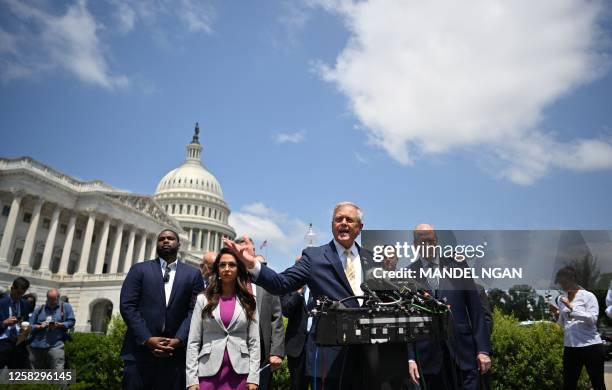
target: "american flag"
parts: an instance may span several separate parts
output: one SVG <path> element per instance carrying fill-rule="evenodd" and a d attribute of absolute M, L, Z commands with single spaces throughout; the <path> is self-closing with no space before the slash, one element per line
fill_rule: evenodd
<path fill-rule="evenodd" d="M 259 248 L 260 250 L 267 246 L 267 240 L 264 240 L 260 246 Z"/>

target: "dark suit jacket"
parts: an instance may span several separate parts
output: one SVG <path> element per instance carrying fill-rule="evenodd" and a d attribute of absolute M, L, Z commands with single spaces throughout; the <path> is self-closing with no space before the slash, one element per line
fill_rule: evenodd
<path fill-rule="evenodd" d="M 178 263 L 169 302 L 166 307 L 166 302 L 163 278 L 159 259 L 154 259 L 133 265 L 123 283 L 120 298 L 120 312 L 127 326 L 127 330 L 120 357 L 125 361 L 138 361 L 142 363 L 150 362 L 155 359 L 144 344 L 149 337 L 158 336 L 178 338 L 186 345 L 188 337 L 191 316 L 197 295 L 203 290 L 203 283 L 200 271 L 196 268 L 182 262 Z M 181 348 L 174 355 L 177 361 L 185 362 L 185 349 Z"/>
<path fill-rule="evenodd" d="M 460 369 L 465 370 L 477 369 L 476 358 L 478 352 L 484 352 L 491 353 L 490 337 L 483 312 L 482 302 L 473 279 L 440 279 L 440 284 L 436 294 L 437 299 L 447 298 L 447 304 L 451 306 L 451 315 L 449 321 L 449 331 L 447 345 L 450 354 Z M 409 360 L 418 357 L 422 372 L 426 374 L 436 374 L 441 371 L 443 360 L 443 352 L 441 343 L 428 341 L 420 341 L 410 346 L 408 352 Z M 458 262 L 452 259 L 441 258 L 440 263 L 441 268 L 467 267 L 464 262 Z M 421 261 L 417 259 L 409 268 L 415 270 L 418 277 L 420 268 L 422 268 Z M 417 279 L 419 283 L 433 294 L 426 279 Z"/>
<path fill-rule="evenodd" d="M 285 348 L 287 356 L 297 358 L 302 354 L 307 336 L 307 328 L 308 314 L 305 301 L 303 295 L 297 292 L 292 293 L 281 296 L 281 303 L 283 315 L 288 318 L 288 322 L 285 337 Z"/>
<path fill-rule="evenodd" d="M 346 277 L 342 263 L 332 240 L 328 244 L 318 247 L 310 247 L 303 250 L 301 259 L 292 266 L 281 273 L 277 273 L 266 266 L 262 266 L 258 278 L 255 283 L 262 286 L 269 292 L 275 295 L 281 295 L 295 291 L 304 285 L 308 285 L 312 295 L 316 297 L 325 295 L 333 300 L 338 300 L 354 295 Z M 307 344 L 306 374 L 310 376 L 337 378 L 342 371 L 342 366 L 344 347 L 317 347 L 314 342 L 317 323 L 315 318 Z M 371 253 L 357 246 L 362 263 L 362 275 L 370 266 L 372 257 Z M 358 300 L 349 300 L 344 303 L 349 307 L 358 307 Z"/>
<path fill-rule="evenodd" d="M 256 286 L 256 302 L 259 315 L 260 340 L 261 348 L 261 366 L 267 365 L 270 355 L 285 357 L 284 339 L 285 332 L 280 301 L 279 297 L 271 295 L 262 286 Z"/>
<path fill-rule="evenodd" d="M 8 293 L 0 299 L 0 331 L 4 332 L 5 328 L 2 326 L 2 322 L 9 317 L 10 293 Z M 22 319 L 22 321 L 27 321 L 28 317 L 31 312 L 31 308 L 27 300 L 21 298 L 19 303 L 20 309 L 20 316 Z M 12 314 L 16 316 L 15 312 Z"/>

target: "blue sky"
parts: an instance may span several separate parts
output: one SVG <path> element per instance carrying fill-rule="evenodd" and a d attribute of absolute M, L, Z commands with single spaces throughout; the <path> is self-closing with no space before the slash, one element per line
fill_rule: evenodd
<path fill-rule="evenodd" d="M 610 8 L 605 2 L 580 0 L 528 2 L 477 1 L 460 7 L 439 1 L 426 2 L 299 0 L 270 2 L 164 1 L 142 3 L 133 1 L 32 1 L 0 0 L 0 155 L 6 157 L 29 156 L 73 176 L 86 180 L 101 179 L 116 187 L 152 195 L 160 178 L 183 161 L 185 144 L 191 139 L 194 122 L 200 122 L 204 164 L 219 180 L 239 231 L 248 229 L 258 240 L 269 239 L 269 260 L 281 267 L 289 264 L 302 246 L 307 223 L 313 222 L 320 242 L 328 241 L 330 213 L 336 201 L 353 200 L 364 207 L 367 229 L 408 229 L 424 221 L 442 228 L 609 228 L 612 220 L 612 74 L 610 70 Z"/>

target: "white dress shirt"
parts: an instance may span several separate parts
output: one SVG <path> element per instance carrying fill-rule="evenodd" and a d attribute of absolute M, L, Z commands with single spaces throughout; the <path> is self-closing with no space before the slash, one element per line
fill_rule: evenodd
<path fill-rule="evenodd" d="M 165 293 L 166 305 L 168 305 L 176 273 L 176 271 L 179 261 L 177 258 L 174 262 L 169 265 L 170 270 L 169 273 L 170 277 L 168 282 L 164 284 Z M 167 263 L 165 260 L 160 257 L 160 261 L 162 276 L 165 274 L 165 270 Z"/>
<path fill-rule="evenodd" d="M 597 299 L 593 293 L 583 289 L 579 289 L 571 302 L 573 309 L 571 310 L 559 300 L 561 296 L 557 297 L 556 302 L 560 312 L 558 322 L 564 329 L 564 346 L 569 347 L 583 347 L 596 344 L 601 344 L 602 340 L 600 336 L 597 332 L 596 326 L 599 313 L 599 309 Z"/>

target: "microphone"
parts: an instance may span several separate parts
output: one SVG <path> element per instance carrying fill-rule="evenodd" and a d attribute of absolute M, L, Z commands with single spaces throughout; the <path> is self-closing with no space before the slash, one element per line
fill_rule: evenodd
<path fill-rule="evenodd" d="M 372 297 L 377 301 L 381 302 L 381 300 L 378 296 L 375 291 L 371 290 L 367 283 L 366 282 L 362 282 L 360 286 L 361 290 L 367 295 Z"/>

